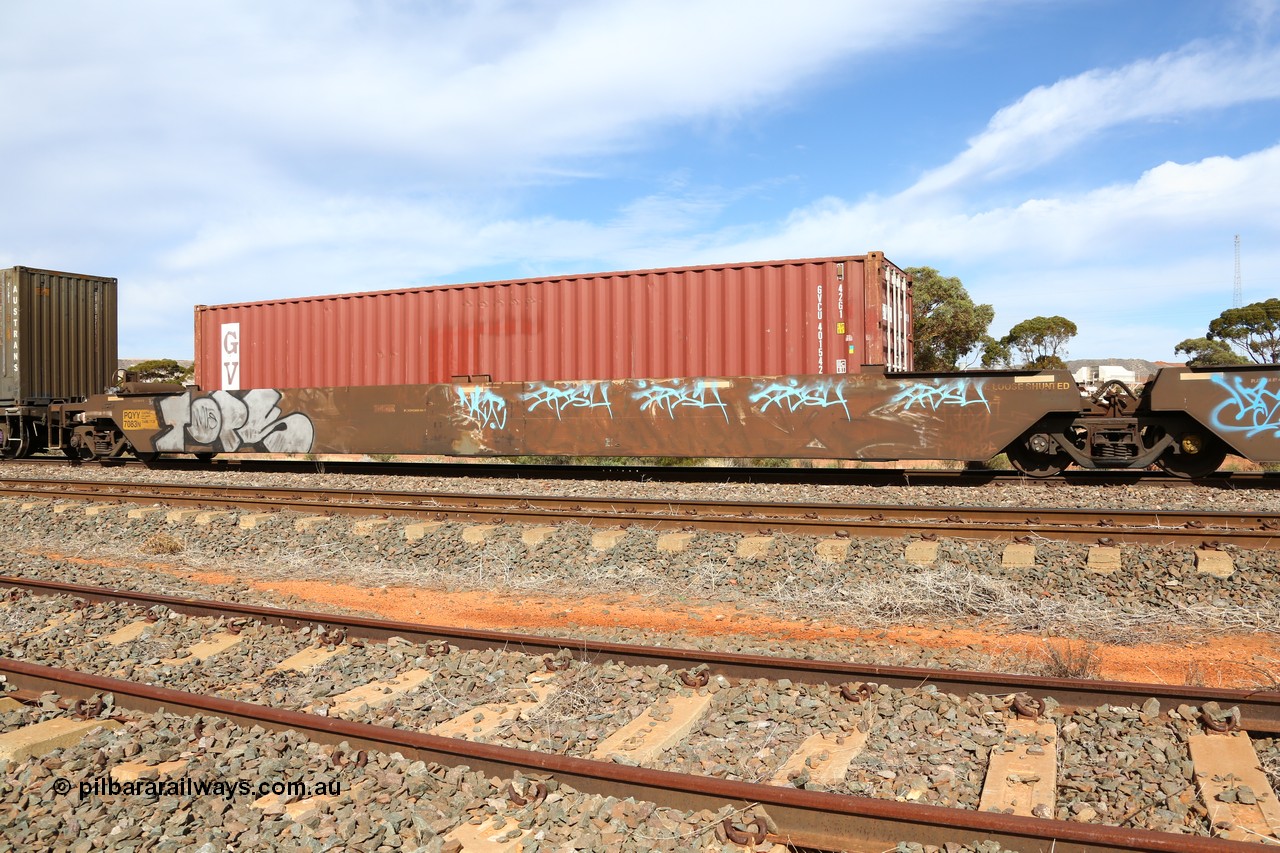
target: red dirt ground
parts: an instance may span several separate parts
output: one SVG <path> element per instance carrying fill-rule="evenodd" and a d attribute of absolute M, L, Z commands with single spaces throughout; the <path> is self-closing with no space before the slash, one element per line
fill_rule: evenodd
<path fill-rule="evenodd" d="M 987 633 L 965 629 L 912 626 L 866 630 L 819 622 L 752 616 L 723 603 L 701 605 L 648 602 L 638 598 L 574 596 L 570 599 L 536 595 L 505 595 L 488 592 L 451 592 L 410 588 L 367 588 L 327 582 L 299 581 L 259 581 L 233 574 L 197 571 L 153 561 L 129 566 L 158 571 L 213 586 L 240 582 L 258 590 L 294 596 L 305 601 L 361 610 L 384 618 L 452 627 L 503 630 L 566 630 L 573 626 L 678 631 L 707 636 L 740 635 L 767 640 L 791 641 L 849 639 L 889 645 L 903 643 L 934 650 L 969 648 L 994 656 L 1046 658 L 1046 644 L 1052 642 L 1061 650 L 1080 649 L 1084 644 L 1026 634 Z M 1095 677 L 1120 681 L 1167 684 L 1197 683 L 1213 687 L 1255 687 L 1280 683 L 1280 639 L 1270 634 L 1244 634 L 1157 644 L 1099 645 L 1091 651 L 1099 664 Z M 127 566 L 107 560 L 39 552 L 39 556 L 79 563 L 120 567 Z M 209 598 L 219 597 L 218 590 L 210 589 Z"/>

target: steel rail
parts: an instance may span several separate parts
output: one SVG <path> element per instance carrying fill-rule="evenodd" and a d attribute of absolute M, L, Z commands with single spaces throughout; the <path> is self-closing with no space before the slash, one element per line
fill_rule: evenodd
<path fill-rule="evenodd" d="M 1280 735 L 1280 692 L 1206 687 L 1085 680 L 970 671 L 865 664 L 638 645 L 452 627 L 178 597 L 0 575 L 0 588 L 15 588 L 37 594 L 79 597 L 88 601 L 126 603 L 146 609 L 159 605 L 186 615 L 258 620 L 295 629 L 320 625 L 342 629 L 350 637 L 382 641 L 397 636 L 420 644 L 446 642 L 464 650 L 511 649 L 534 655 L 569 653 L 581 660 L 607 659 L 635 666 L 666 666 L 672 669 L 708 668 L 710 674 L 736 680 L 760 678 L 832 685 L 872 681 L 902 689 L 933 685 L 943 691 L 962 694 L 1002 695 L 1021 692 L 1054 699 L 1060 706 L 1071 709 L 1109 704 L 1129 705 L 1156 698 L 1165 709 L 1211 701 L 1240 708 L 1242 728 L 1259 735 Z"/>
<path fill-rule="evenodd" d="M 683 810 L 718 809 L 727 804 L 740 809 L 762 808 L 775 825 L 774 840 L 823 849 L 885 850 L 903 839 L 927 844 L 966 843 L 977 837 L 996 841 L 1010 849 L 1064 853 L 1142 850 L 1195 853 L 1243 853 L 1258 850 L 1256 845 L 1215 839 L 913 804 L 682 774 L 440 737 L 418 732 L 314 715 L 0 658 L 0 674 L 21 690 L 52 691 L 68 699 L 87 699 L 95 694 L 112 693 L 115 707 L 142 713 L 166 712 L 221 716 L 243 726 L 259 726 L 272 731 L 291 729 L 327 745 L 346 742 L 350 748 L 402 753 L 406 758 L 451 766 L 463 765 L 488 774 L 503 776 L 514 773 L 549 775 L 583 792 L 622 798 L 629 797 Z"/>
<path fill-rule="evenodd" d="M 1184 527 L 1280 531 L 1280 513 L 1185 510 L 1098 509 L 985 506 L 912 505 L 700 500 L 601 496 L 545 497 L 535 495 L 370 489 L 270 487 L 96 480 L 29 480 L 0 477 L 0 486 L 57 493 L 56 484 L 111 496 L 116 490 L 126 495 L 139 486 L 166 497 L 195 498 L 205 494 L 215 497 L 259 497 L 288 501 L 310 499 L 312 505 L 377 502 L 381 504 L 446 511 L 473 511 L 477 509 L 564 511 L 578 509 L 635 515 L 697 515 L 706 519 L 719 515 L 759 520 L 827 518 L 857 520 L 937 520 L 960 514 L 967 523 L 1035 523 L 1079 526 L 1083 517 L 1099 527 Z"/>
<path fill-rule="evenodd" d="M 982 486 L 1001 482 L 1055 486 L 1139 485 L 1169 488 L 1280 489 L 1280 474 L 1222 471 L 1192 481 L 1151 470 L 1094 470 L 1070 469 L 1050 479 L 1031 478 L 1014 470 L 972 469 L 949 470 L 920 468 L 817 468 L 725 467 L 700 465 L 666 466 L 637 463 L 591 465 L 587 464 L 517 463 L 484 459 L 451 462 L 429 461 L 380 462 L 350 459 L 318 460 L 257 459 L 252 457 L 224 456 L 208 462 L 178 457 L 162 458 L 146 465 L 151 470 L 217 472 L 280 473 L 329 473 L 354 475 L 477 478 L 660 481 L 668 482 L 873 485 Z M 16 463 L 65 466 L 82 463 L 61 457 L 30 457 L 12 461 Z M 101 467 L 133 467 L 145 464 L 134 458 L 98 460 Z"/>
<path fill-rule="evenodd" d="M 657 530 L 689 527 L 724 532 L 817 535 L 853 535 L 893 538 L 929 532 L 948 537 L 1006 540 L 1027 536 L 1087 543 L 1212 545 L 1224 542 L 1250 549 L 1280 549 L 1280 513 L 1055 508 L 914 506 L 702 501 L 601 497 L 545 498 L 535 496 L 340 489 L 304 489 L 269 487 L 139 483 L 123 481 L 0 478 L 0 493 L 40 498 L 153 503 L 159 500 L 178 505 L 286 509 L 322 513 L 427 516 L 439 521 L 511 521 L 536 525 L 571 520 L 595 526 L 640 526 Z"/>

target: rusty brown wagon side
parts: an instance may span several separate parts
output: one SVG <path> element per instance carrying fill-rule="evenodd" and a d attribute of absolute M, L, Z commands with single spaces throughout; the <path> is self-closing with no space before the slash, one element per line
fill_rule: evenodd
<path fill-rule="evenodd" d="M 460 382 L 402 386 L 202 391 L 129 384 L 110 395 L 98 395 L 78 408 L 76 436 L 83 458 L 134 452 L 145 458 L 155 454 L 281 453 L 404 454 L 489 457 L 534 455 L 830 458 L 873 461 L 918 460 L 985 461 L 1003 451 L 1016 468 L 1032 476 L 1052 476 L 1073 463 L 1086 468 L 1140 468 L 1155 464 L 1180 477 L 1202 477 L 1217 469 L 1229 451 L 1259 462 L 1280 461 L 1280 366 L 1163 371 L 1141 395 L 1116 382 L 1086 395 L 1065 371 L 994 371 L 942 374 L 878 373 L 838 376 L 717 377 L 509 383 Z"/>
<path fill-rule="evenodd" d="M 1151 410 L 1178 419 L 1172 423 L 1175 464 L 1195 476 L 1215 470 L 1229 452 L 1258 463 L 1280 462 L 1280 365 L 1248 365 L 1216 368 L 1165 368 L 1160 371 L 1145 395 Z"/>
<path fill-rule="evenodd" d="M 1080 398 L 1075 384 L 1065 371 L 937 375 L 916 374 L 827 376 L 729 377 L 511 383 L 455 383 L 426 385 L 198 392 L 166 396 L 113 397 L 106 405 L 137 452 L 232 453 L 236 452 L 433 454 L 459 456 L 537 455 L 842 458 L 875 460 L 946 459 L 985 461 L 1047 415 L 1079 412 Z"/>

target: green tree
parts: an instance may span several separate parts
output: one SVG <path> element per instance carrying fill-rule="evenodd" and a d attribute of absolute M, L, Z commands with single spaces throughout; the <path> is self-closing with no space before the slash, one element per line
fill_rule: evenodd
<path fill-rule="evenodd" d="M 1207 338 L 1213 341 L 1221 341 L 1234 346 L 1255 363 L 1273 364 L 1280 363 L 1280 299 L 1272 298 L 1265 301 L 1227 310 L 1210 322 Z"/>
<path fill-rule="evenodd" d="M 190 381 L 193 376 L 193 367 L 185 366 L 172 359 L 153 359 L 139 362 L 127 369 L 136 376 L 138 381 L 149 382 L 163 382 L 184 383 Z"/>
<path fill-rule="evenodd" d="M 1185 340 L 1175 346 L 1175 353 L 1188 355 L 1187 365 L 1195 367 L 1223 366 L 1245 364 L 1250 360 L 1232 350 L 1229 345 L 1222 341 L 1203 337 Z"/>
<path fill-rule="evenodd" d="M 1055 355 L 1041 355 L 1023 365 L 1027 368 L 1043 370 L 1058 369 L 1066 369 L 1067 365 L 1063 359 Z"/>
<path fill-rule="evenodd" d="M 982 342 L 983 352 L 981 362 L 983 368 L 996 368 L 1012 366 L 1012 355 L 1010 350 L 1003 340 L 999 340 L 989 335 L 984 335 Z"/>
<path fill-rule="evenodd" d="M 999 342 L 1006 355 L 1005 362 L 1009 364 L 1013 352 L 1020 353 L 1024 367 L 1044 369 L 1066 367 L 1062 357 L 1066 353 L 1065 344 L 1079 332 L 1075 323 L 1063 317 L 1055 315 L 1051 317 L 1038 316 L 1023 321 L 1015 325 Z"/>
<path fill-rule="evenodd" d="M 994 316 L 993 306 L 975 304 L 958 277 L 942 277 L 937 270 L 930 267 L 914 267 L 906 270 L 913 278 L 914 363 L 916 370 L 927 371 L 959 370 L 963 359 L 980 345 Z"/>

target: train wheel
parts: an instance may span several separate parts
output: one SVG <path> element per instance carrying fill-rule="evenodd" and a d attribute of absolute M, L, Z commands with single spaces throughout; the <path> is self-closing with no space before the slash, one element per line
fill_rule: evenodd
<path fill-rule="evenodd" d="M 125 447 L 126 451 L 139 461 L 150 467 L 152 463 L 159 459 L 161 454 L 156 451 L 139 451 L 131 442 L 127 442 Z"/>
<path fill-rule="evenodd" d="M 20 422 L 16 445 L 11 445 L 10 448 L 15 458 L 26 458 L 31 456 L 34 451 L 34 438 L 33 429 Z"/>
<path fill-rule="evenodd" d="M 1208 476 L 1216 471 L 1224 462 L 1227 452 L 1226 448 L 1221 442 L 1198 433 L 1187 433 L 1180 438 L 1178 444 L 1181 453 L 1174 453 L 1172 448 L 1165 452 L 1156 463 L 1159 468 L 1173 476 L 1186 479 L 1195 479 Z"/>
<path fill-rule="evenodd" d="M 193 454 L 198 461 L 205 462 L 209 462 L 216 456 L 216 452 L 198 452 Z"/>
<path fill-rule="evenodd" d="M 1014 468 L 1025 475 L 1037 478 L 1051 477 L 1061 473 L 1071 462 L 1071 458 L 1065 451 L 1049 452 L 1039 452 L 1032 449 L 1023 442 L 1019 441 L 1007 448 L 1005 452 Z"/>

